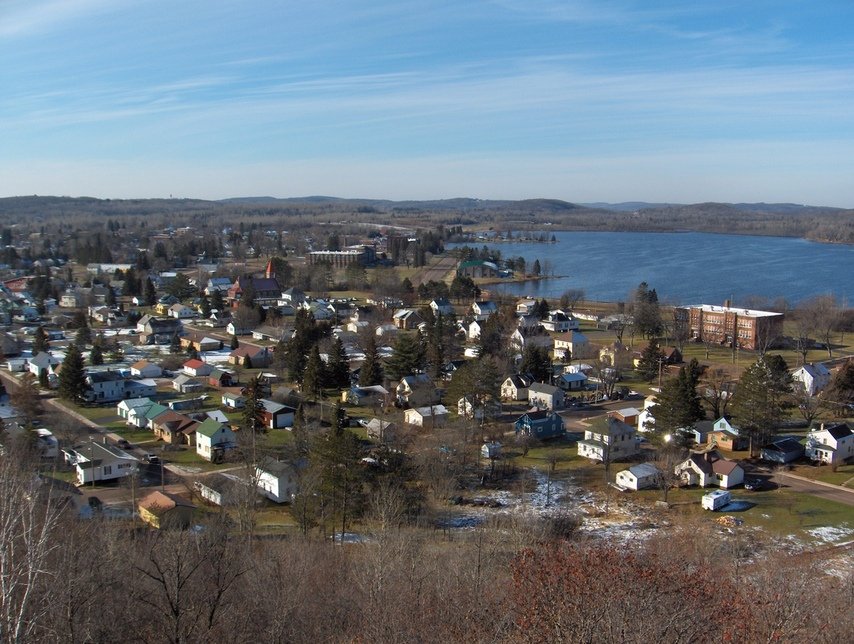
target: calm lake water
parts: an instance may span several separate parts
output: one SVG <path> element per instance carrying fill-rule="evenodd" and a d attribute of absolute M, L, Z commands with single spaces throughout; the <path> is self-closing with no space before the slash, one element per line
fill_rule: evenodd
<path fill-rule="evenodd" d="M 854 299 L 854 246 L 826 244 L 791 238 L 726 235 L 688 232 L 680 233 L 555 232 L 557 243 L 468 243 L 472 246 L 499 249 L 503 258 L 523 256 L 530 268 L 537 258 L 545 270 L 557 277 L 532 282 L 490 285 L 490 290 L 521 296 L 557 298 L 569 288 L 584 288 L 587 299 L 603 301 L 625 301 L 641 281 L 656 289 L 661 301 L 676 304 L 703 303 L 722 304 L 725 299 L 732 298 L 737 306 L 745 297 L 756 295 L 772 299 L 783 296 L 792 303 L 817 295 L 831 293 L 850 306 Z M 461 244 L 447 244 L 449 249 Z"/>

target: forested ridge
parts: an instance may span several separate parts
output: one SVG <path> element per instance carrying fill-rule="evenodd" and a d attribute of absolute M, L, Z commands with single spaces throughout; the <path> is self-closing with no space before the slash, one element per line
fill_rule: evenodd
<path fill-rule="evenodd" d="M 430 201 L 399 201 L 313 197 L 285 199 L 265 198 L 241 198 L 218 201 L 187 199 L 149 199 L 105 200 L 89 198 L 50 197 L 31 196 L 0 199 L 0 223 L 6 225 L 26 219 L 45 221 L 61 217 L 67 220 L 109 217 L 162 217 L 173 226 L 193 225 L 200 221 L 228 223 L 237 219 L 315 219 L 319 221 L 408 225 L 465 225 L 507 230 L 535 229 L 547 225 L 554 230 L 631 231 L 646 232 L 686 231 L 795 237 L 835 243 L 854 243 L 854 210 L 786 204 L 730 204 L 718 203 L 649 205 L 639 204 L 635 211 L 595 208 L 552 199 L 534 199 L 515 201 L 482 200 L 465 198 Z"/>

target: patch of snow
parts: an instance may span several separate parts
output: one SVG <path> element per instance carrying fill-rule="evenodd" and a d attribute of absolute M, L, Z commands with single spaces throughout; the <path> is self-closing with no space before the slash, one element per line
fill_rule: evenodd
<path fill-rule="evenodd" d="M 850 528 L 847 523 L 837 526 L 824 526 L 807 530 L 805 531 L 815 539 L 825 543 L 831 543 L 839 541 L 854 534 L 854 528 Z"/>
<path fill-rule="evenodd" d="M 356 533 L 346 532 L 342 534 L 340 533 L 334 533 L 329 537 L 335 542 L 349 544 L 355 544 L 364 543 L 370 541 L 370 540 L 367 536 Z"/>

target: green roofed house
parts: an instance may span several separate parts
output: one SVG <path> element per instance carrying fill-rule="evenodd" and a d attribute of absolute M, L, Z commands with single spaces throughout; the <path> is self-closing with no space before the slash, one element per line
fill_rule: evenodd
<path fill-rule="evenodd" d="M 236 441 L 235 433 L 228 426 L 223 424 L 212 418 L 208 418 L 199 425 L 196 429 L 196 450 L 198 455 L 204 459 L 210 461 L 218 461 L 225 450 L 234 447 Z"/>

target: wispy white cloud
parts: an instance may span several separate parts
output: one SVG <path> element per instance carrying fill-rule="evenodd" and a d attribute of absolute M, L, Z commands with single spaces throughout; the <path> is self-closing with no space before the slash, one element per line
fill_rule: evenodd
<path fill-rule="evenodd" d="M 44 31 L 62 25 L 66 25 L 69 21 L 93 14 L 121 10 L 130 0 L 7 0 L 0 3 L 0 39 L 22 36 Z"/>

